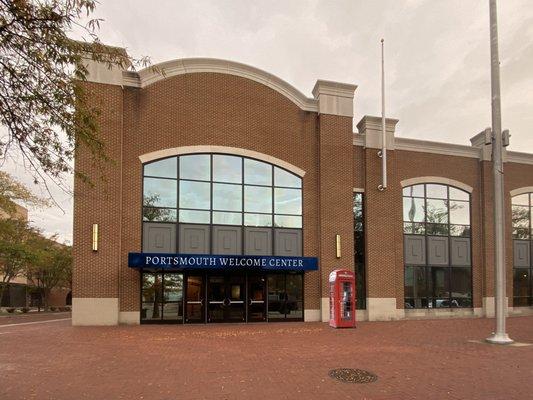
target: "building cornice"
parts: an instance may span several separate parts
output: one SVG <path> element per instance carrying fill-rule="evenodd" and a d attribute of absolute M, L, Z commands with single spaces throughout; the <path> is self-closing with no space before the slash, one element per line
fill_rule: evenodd
<path fill-rule="evenodd" d="M 506 162 L 518 163 L 523 164 L 528 164 L 533 165 L 533 154 L 529 153 L 516 152 L 512 151 L 508 151 L 507 153 Z"/>
<path fill-rule="evenodd" d="M 474 158 L 480 158 L 480 153 L 479 149 L 469 146 L 455 144 L 434 142 L 415 139 L 397 137 L 395 141 L 396 150 L 430 153 Z"/>
<path fill-rule="evenodd" d="M 174 76 L 192 73 L 215 73 L 226 74 L 245 78 L 262 84 L 272 89 L 285 96 L 303 110 L 307 111 L 318 112 L 318 100 L 307 97 L 292 85 L 274 75 L 260 69 L 244 64 L 232 61 L 209 58 L 187 58 L 163 62 L 136 72 L 124 71 L 122 77 L 123 85 L 131 87 L 144 88 L 154 83 Z"/>

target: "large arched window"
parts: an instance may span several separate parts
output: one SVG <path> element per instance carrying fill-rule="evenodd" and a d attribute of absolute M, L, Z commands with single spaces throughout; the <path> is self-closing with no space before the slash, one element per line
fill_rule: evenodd
<path fill-rule="evenodd" d="M 458 188 L 441 184 L 428 183 L 404 187 L 403 193 L 404 249 L 405 275 L 405 308 L 431 308 L 472 307 L 471 242 L 470 194 Z"/>
<path fill-rule="evenodd" d="M 513 306 L 517 307 L 522 306 L 533 306 L 533 277 L 532 279 L 533 266 L 531 250 L 532 246 L 533 224 L 533 193 L 526 193 L 512 197 L 512 213 L 513 243 L 514 250 L 513 255 Z"/>
<path fill-rule="evenodd" d="M 224 154 L 188 154 L 162 159 L 145 164 L 143 172 L 143 219 L 147 233 L 147 223 L 152 230 L 162 226 L 153 228 L 154 223 L 170 223 L 179 225 L 179 230 L 174 232 L 169 240 L 172 253 L 177 248 L 182 252 L 242 254 L 254 254 L 254 249 L 246 251 L 245 245 L 247 233 L 258 236 L 253 238 L 253 242 L 263 241 L 272 250 L 268 252 L 264 249 L 257 250 L 257 254 L 263 255 L 276 253 L 274 243 L 276 239 L 277 229 L 289 228 L 294 231 L 302 229 L 302 178 L 274 165 L 246 157 Z M 189 240 L 192 246 L 199 240 L 205 240 L 205 246 L 195 249 L 180 242 L 176 247 L 172 245 L 176 236 L 187 237 L 186 229 L 196 237 Z M 251 232 L 251 228 L 269 228 L 276 231 L 268 237 L 257 232 Z M 226 243 L 230 241 L 236 242 L 225 250 L 216 246 L 216 240 Z M 215 229 L 205 228 L 205 234 L 198 234 L 200 227 L 196 225 L 219 227 Z M 143 251 L 155 251 L 151 245 L 147 247 L 143 237 Z M 301 243 L 301 232 L 297 239 Z M 186 228 L 195 225 L 194 230 Z M 232 233 L 230 226 L 234 227 Z"/>

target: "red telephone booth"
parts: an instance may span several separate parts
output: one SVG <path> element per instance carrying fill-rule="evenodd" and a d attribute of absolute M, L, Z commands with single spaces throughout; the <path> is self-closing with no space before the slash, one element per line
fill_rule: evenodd
<path fill-rule="evenodd" d="M 350 328 L 355 327 L 355 293 L 356 289 L 355 284 L 355 275 L 353 271 L 342 269 L 332 271 L 329 276 L 330 294 L 330 326 L 337 328 Z"/>

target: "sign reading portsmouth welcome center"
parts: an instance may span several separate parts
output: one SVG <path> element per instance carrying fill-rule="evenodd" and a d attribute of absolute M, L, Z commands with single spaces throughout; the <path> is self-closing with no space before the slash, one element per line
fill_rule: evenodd
<path fill-rule="evenodd" d="M 219 269 L 223 270 L 234 269 L 280 271 L 305 271 L 318 269 L 318 261 L 316 257 L 290 257 L 268 256 L 241 256 L 182 254 L 154 253 L 129 253 L 128 258 L 128 265 L 132 268 L 152 268 L 174 270 L 201 269 Z"/>

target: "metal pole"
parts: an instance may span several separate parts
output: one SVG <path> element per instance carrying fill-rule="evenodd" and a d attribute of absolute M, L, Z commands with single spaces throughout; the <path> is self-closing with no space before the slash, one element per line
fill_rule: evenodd
<path fill-rule="evenodd" d="M 381 151 L 382 163 L 382 184 L 377 188 L 380 190 L 385 190 L 387 187 L 387 158 L 386 129 L 385 106 L 385 85 L 384 46 L 384 39 L 381 39 L 381 57 L 382 77 L 381 81 L 382 113 L 382 147 Z"/>
<path fill-rule="evenodd" d="M 491 51 L 491 93 L 492 115 L 492 156 L 494 180 L 494 218 L 495 248 L 495 304 L 496 330 L 486 341 L 496 344 L 508 344 L 513 342 L 506 333 L 505 314 L 507 306 L 506 301 L 505 248 L 505 238 L 503 169 L 502 156 L 503 149 L 501 119 L 500 80 L 498 45 L 497 18 L 497 7 L 496 0 L 489 0 L 490 6 L 490 29 Z"/>

